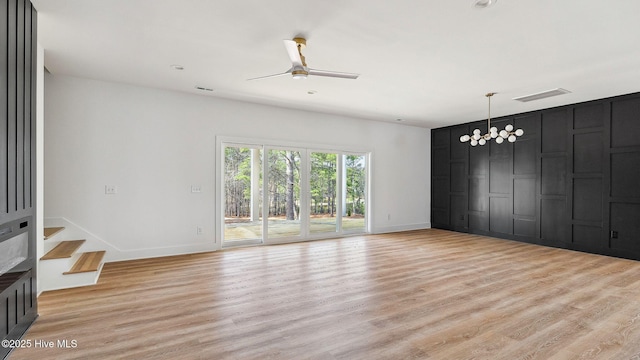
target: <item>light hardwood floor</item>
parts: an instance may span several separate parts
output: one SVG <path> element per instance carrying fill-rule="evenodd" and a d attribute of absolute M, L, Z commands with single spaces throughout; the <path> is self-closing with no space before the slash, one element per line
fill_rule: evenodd
<path fill-rule="evenodd" d="M 77 340 L 77 348 L 46 348 L 15 349 L 10 359 L 405 359 L 640 359 L 640 262 L 631 261 L 439 230 L 416 231 L 274 246 L 244 248 L 210 253 L 106 264 L 97 286 L 43 293 L 39 299 L 40 317 L 24 338 L 33 341 Z"/>

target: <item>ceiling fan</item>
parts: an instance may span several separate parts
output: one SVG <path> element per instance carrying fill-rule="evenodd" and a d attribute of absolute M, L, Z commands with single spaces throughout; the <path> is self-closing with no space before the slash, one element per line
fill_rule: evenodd
<path fill-rule="evenodd" d="M 308 75 L 350 79 L 357 79 L 360 74 L 321 70 L 309 68 L 306 63 L 305 58 L 302 54 L 302 49 L 306 47 L 306 39 L 297 37 L 292 40 L 283 40 L 287 52 L 292 63 L 292 67 L 285 72 L 271 75 L 264 76 L 248 79 L 249 80 L 255 80 L 268 78 L 291 74 L 294 79 L 305 79 Z"/>

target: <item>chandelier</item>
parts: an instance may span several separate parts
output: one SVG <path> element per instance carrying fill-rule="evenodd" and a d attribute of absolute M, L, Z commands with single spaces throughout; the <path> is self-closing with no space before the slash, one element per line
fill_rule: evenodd
<path fill-rule="evenodd" d="M 506 125 L 504 129 L 500 131 L 495 127 L 491 127 L 491 119 L 490 115 L 491 105 L 491 97 L 497 93 L 490 92 L 485 95 L 488 99 L 488 133 L 481 135 L 481 129 L 475 129 L 472 135 L 464 135 L 460 137 L 460 142 L 465 142 L 470 141 L 470 146 L 484 145 L 493 138 L 497 144 L 503 143 L 505 139 L 512 143 L 516 141 L 517 137 L 521 136 L 525 133 L 521 128 L 514 131 L 514 127 L 510 124 Z"/>

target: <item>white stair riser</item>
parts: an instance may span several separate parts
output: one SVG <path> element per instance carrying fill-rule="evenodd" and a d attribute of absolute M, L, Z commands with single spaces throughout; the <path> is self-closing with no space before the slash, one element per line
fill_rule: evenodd
<path fill-rule="evenodd" d="M 103 267 L 102 264 L 98 270 L 99 271 L 71 274 L 64 275 L 64 272 L 69 271 L 74 262 L 80 257 L 79 253 L 72 257 L 76 260 L 64 259 L 40 260 L 39 265 L 39 270 L 38 274 L 42 287 L 41 291 L 45 291 L 84 286 L 92 285 L 96 284 Z"/>
<path fill-rule="evenodd" d="M 98 271 L 81 273 L 64 275 L 61 273 L 59 277 L 41 279 L 45 281 L 46 287 L 41 290 L 46 291 L 63 289 L 76 287 L 87 286 L 96 284 L 100 275 L 102 268 L 102 266 Z"/>
<path fill-rule="evenodd" d="M 62 269 L 61 273 L 70 269 L 80 257 L 80 249 L 74 254 L 68 258 L 41 260 L 39 262 L 39 276 L 45 274 L 51 273 L 55 273 L 59 270 Z"/>

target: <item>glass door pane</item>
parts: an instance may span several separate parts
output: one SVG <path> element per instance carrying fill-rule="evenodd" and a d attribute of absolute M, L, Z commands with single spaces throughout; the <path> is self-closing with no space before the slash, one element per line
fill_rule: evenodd
<path fill-rule="evenodd" d="M 309 181 L 310 197 L 309 230 L 310 234 L 328 233 L 337 231 L 337 184 L 337 155 L 334 153 L 310 152 L 310 174 Z"/>
<path fill-rule="evenodd" d="M 301 155 L 299 151 L 289 150 L 271 149 L 267 151 L 268 171 L 267 193 L 268 195 L 268 225 L 267 229 L 268 239 L 301 236 L 300 210 L 301 178 L 300 176 L 301 160 Z"/>
<path fill-rule="evenodd" d="M 228 246 L 261 243 L 262 239 L 262 169 L 262 149 L 239 146 L 225 146 L 224 173 L 224 224 L 223 245 Z"/>
<path fill-rule="evenodd" d="M 344 190 L 342 194 L 343 198 L 342 217 L 342 228 L 344 232 L 366 232 L 366 219 L 365 215 L 366 203 L 366 159 L 365 155 L 343 155 L 343 162 L 344 166 L 343 177 Z"/>

